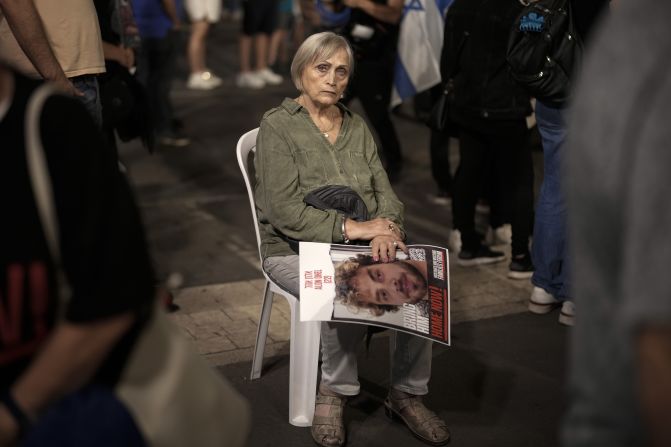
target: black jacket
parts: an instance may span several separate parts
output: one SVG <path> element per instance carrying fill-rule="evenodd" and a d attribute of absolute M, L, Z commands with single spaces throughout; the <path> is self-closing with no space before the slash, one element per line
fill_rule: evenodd
<path fill-rule="evenodd" d="M 449 8 L 446 18 L 443 48 L 441 58 L 441 74 L 443 80 L 454 78 L 454 94 L 450 107 L 451 119 L 458 124 L 476 130 L 486 132 L 504 130 L 511 127 L 519 130 L 519 121 L 531 113 L 529 96 L 510 76 L 506 60 L 506 54 L 508 37 L 514 21 L 522 8 L 518 0 L 455 0 Z"/>

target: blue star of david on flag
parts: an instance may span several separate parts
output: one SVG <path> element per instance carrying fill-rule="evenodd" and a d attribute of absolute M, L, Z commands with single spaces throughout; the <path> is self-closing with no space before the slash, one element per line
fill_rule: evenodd
<path fill-rule="evenodd" d="M 421 0 L 410 0 L 409 4 L 404 5 L 403 11 L 403 15 L 407 14 L 407 12 L 412 10 L 419 11 L 424 11 L 424 8 L 421 2 Z"/>

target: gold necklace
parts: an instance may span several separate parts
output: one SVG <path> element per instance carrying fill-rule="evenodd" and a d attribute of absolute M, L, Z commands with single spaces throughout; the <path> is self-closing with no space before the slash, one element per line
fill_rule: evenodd
<path fill-rule="evenodd" d="M 310 116 L 313 122 L 321 134 L 328 139 L 329 137 L 329 132 L 333 130 L 334 129 L 336 124 L 337 118 L 332 120 L 331 123 L 331 127 L 327 129 L 323 129 L 319 126 L 318 122 L 318 118 L 313 119 L 311 114 Z M 304 100 L 303 99 L 303 95 L 301 94 L 296 100 L 299 104 L 307 109 L 305 106 Z"/>
<path fill-rule="evenodd" d="M 333 130 L 336 124 L 336 120 L 332 120 L 331 125 L 332 126 L 328 129 L 323 129 L 317 125 L 317 127 L 319 130 L 324 136 L 324 137 L 329 138 L 329 132 Z"/>

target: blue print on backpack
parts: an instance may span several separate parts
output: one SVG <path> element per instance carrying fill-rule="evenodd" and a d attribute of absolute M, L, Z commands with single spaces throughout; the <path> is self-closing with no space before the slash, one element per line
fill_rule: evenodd
<path fill-rule="evenodd" d="M 519 29 L 523 32 L 540 32 L 543 30 L 545 22 L 545 17 L 534 12 L 532 12 L 527 15 L 523 17 L 520 21 Z"/>

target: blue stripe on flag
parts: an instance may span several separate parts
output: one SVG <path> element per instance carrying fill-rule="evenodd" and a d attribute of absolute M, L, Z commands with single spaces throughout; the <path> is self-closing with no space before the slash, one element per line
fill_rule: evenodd
<path fill-rule="evenodd" d="M 445 18 L 445 13 L 450 4 L 454 1 L 452 0 L 435 0 L 438 10 L 440 11 L 441 17 Z"/>
<path fill-rule="evenodd" d="M 416 94 L 416 90 L 408 73 L 405 67 L 398 56 L 397 56 L 395 66 L 395 77 L 394 81 L 396 89 L 399 95 L 402 100 L 415 95 Z"/>

